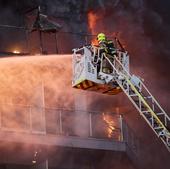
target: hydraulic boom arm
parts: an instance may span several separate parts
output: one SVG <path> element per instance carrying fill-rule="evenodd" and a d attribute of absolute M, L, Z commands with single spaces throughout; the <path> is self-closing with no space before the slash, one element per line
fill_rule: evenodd
<path fill-rule="evenodd" d="M 142 80 L 138 77 L 129 73 L 129 62 L 128 53 L 125 51 L 116 50 L 115 56 L 111 56 L 103 52 L 101 52 L 100 48 L 95 47 L 91 47 L 85 47 L 78 49 L 74 49 L 73 60 L 73 87 L 88 90 L 100 92 L 108 94 L 117 94 L 122 91 L 126 94 L 129 99 L 139 112 L 140 114 L 145 120 L 149 125 L 154 132 L 162 141 L 170 152 L 170 118 L 152 95 L 144 84 Z"/>

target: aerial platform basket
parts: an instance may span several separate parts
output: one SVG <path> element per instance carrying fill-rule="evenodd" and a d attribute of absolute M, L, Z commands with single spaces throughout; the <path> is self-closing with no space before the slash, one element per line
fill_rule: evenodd
<path fill-rule="evenodd" d="M 81 48 L 75 49 L 73 49 L 73 75 L 72 86 L 75 88 L 77 88 L 85 90 L 95 91 L 106 94 L 113 95 L 120 93 L 122 90 L 119 86 L 116 81 L 108 85 L 105 80 L 100 77 L 99 76 L 98 63 L 100 63 L 100 68 L 103 63 L 102 59 L 98 56 L 102 53 L 100 53 L 100 49 L 94 46 L 86 46 Z M 108 73 L 108 77 L 109 79 L 109 75 Z M 100 62 L 99 60 L 100 58 Z"/>
<path fill-rule="evenodd" d="M 111 55 L 103 51 L 100 47 L 90 46 L 88 47 L 86 46 L 78 49 L 74 49 L 73 58 L 73 78 L 72 83 L 73 87 L 81 89 L 94 91 L 112 95 L 117 94 L 123 91 L 129 99 L 157 136 L 164 144 L 170 153 L 170 118 L 168 114 L 164 110 L 145 85 L 142 79 L 136 75 L 132 75 L 129 71 L 129 59 L 128 52 L 115 48 L 115 54 Z"/>

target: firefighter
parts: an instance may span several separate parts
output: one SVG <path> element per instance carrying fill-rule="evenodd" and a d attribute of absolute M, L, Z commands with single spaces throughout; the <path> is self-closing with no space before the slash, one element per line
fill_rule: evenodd
<path fill-rule="evenodd" d="M 103 49 L 104 52 L 107 52 L 105 53 L 113 56 L 116 52 L 113 41 L 111 40 L 107 40 L 107 39 L 104 33 L 99 33 L 97 36 L 97 38 L 100 48 Z"/>
<path fill-rule="evenodd" d="M 112 40 L 107 40 L 107 39 L 104 33 L 99 33 L 97 36 L 97 38 L 99 45 L 101 53 L 101 54 L 104 53 L 105 53 L 110 61 L 113 62 L 114 56 L 116 53 L 116 51 Z M 102 72 L 109 74 L 112 73 L 113 70 L 111 65 L 110 64 L 107 60 L 108 59 L 103 58 L 102 62 Z M 101 66 L 101 65 L 100 63 L 99 67 Z M 98 68 L 99 71 L 100 68 Z"/>

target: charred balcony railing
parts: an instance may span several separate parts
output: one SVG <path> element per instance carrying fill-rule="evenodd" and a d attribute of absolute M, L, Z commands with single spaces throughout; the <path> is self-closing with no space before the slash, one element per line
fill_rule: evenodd
<path fill-rule="evenodd" d="M 0 141 L 10 141 L 14 142 L 21 141 L 18 143 L 22 143 L 20 135 L 23 135 L 25 143 L 28 143 L 31 139 L 31 144 L 36 143 L 36 148 L 43 144 L 51 145 L 55 145 L 60 146 L 81 148 L 109 150 L 115 151 L 126 152 L 128 156 L 134 163 L 137 166 L 140 159 L 138 158 L 140 153 L 139 148 L 140 147 L 139 142 L 135 135 L 126 123 L 121 116 L 114 113 L 102 112 L 89 111 L 77 110 L 70 110 L 62 108 L 46 108 L 29 106 L 6 104 L 0 104 Z M 81 132 L 76 132 L 78 127 L 81 127 L 81 121 L 76 125 L 77 120 L 84 120 L 80 115 L 85 114 L 87 118 L 87 125 L 85 129 L 87 130 L 87 138 L 81 138 Z M 73 137 L 66 137 L 68 136 L 75 136 Z"/>
<path fill-rule="evenodd" d="M 47 108 L 27 106 L 6 104 L 0 105 L 0 127 L 1 131 L 8 131 L 23 132 L 36 134 L 46 134 L 59 135 L 68 136 L 89 137 L 103 139 L 108 139 L 118 141 L 123 141 L 122 130 L 122 121 L 121 116 L 114 113 L 102 112 L 87 111 L 79 110 L 70 110 L 62 108 Z M 83 121 L 85 121 L 83 125 L 82 124 Z M 82 116 L 83 113 L 83 118 Z"/>

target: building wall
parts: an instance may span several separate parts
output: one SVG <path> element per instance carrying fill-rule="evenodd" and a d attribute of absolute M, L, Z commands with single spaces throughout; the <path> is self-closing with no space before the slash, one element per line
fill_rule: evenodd
<path fill-rule="evenodd" d="M 164 147 L 154 135 L 149 127 L 145 123 L 136 110 L 132 107 L 130 103 L 123 93 L 117 96 L 105 96 L 100 94 L 89 92 L 80 91 L 72 88 L 71 83 L 72 72 L 71 63 L 71 55 L 49 55 L 45 56 L 39 56 L 11 58 L 2 58 L 0 64 L 0 92 L 1 96 L 0 100 L 1 108 L 1 127 L 4 129 L 16 130 L 21 132 L 28 130 L 30 133 L 30 125 L 32 132 L 39 133 L 47 132 L 44 126 L 44 124 L 48 126 L 49 133 L 54 133 L 53 129 L 53 125 L 55 125 L 55 120 L 53 119 L 60 120 L 55 116 L 56 108 L 64 108 L 67 112 L 64 117 L 66 130 L 72 132 L 73 135 L 77 135 L 86 136 L 90 134 L 86 130 L 88 127 L 86 122 L 88 117 L 87 113 L 80 111 L 75 112 L 80 117 L 75 119 L 70 115 L 74 112 L 68 110 L 82 109 L 94 112 L 113 112 L 122 114 L 138 139 L 137 147 L 134 152 L 129 153 L 131 160 L 137 161 L 138 164 L 143 168 L 149 169 L 150 165 L 152 168 L 159 169 L 163 166 L 168 169 L 168 153 Z M 99 120 L 94 119 L 94 123 L 98 131 L 102 132 L 101 124 Z M 33 108 L 32 115 L 28 114 L 31 106 Z M 45 106 L 47 115 L 44 114 L 43 106 Z M 57 130 L 61 130 L 60 125 Z M 131 146 L 129 150 L 134 150 Z M 162 158 L 164 159 L 164 163 L 162 164 Z M 28 124 L 27 119 L 31 120 Z M 159 148 L 159 153 L 156 152 Z"/>

